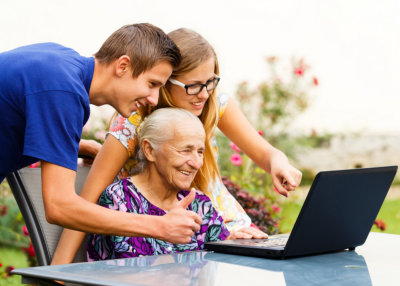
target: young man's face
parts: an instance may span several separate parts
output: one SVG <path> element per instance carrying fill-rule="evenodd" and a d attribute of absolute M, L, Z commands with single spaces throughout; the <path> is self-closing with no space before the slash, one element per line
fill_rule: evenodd
<path fill-rule="evenodd" d="M 139 104 L 144 106 L 149 104 L 153 106 L 157 105 L 159 96 L 159 90 L 161 86 L 165 85 L 173 70 L 172 65 L 166 61 L 161 61 L 152 68 L 139 75 L 137 78 L 133 78 L 131 68 L 128 68 L 126 73 L 121 77 L 115 85 L 115 100 L 113 106 L 122 116 L 129 117 L 133 111 L 137 111 Z"/>

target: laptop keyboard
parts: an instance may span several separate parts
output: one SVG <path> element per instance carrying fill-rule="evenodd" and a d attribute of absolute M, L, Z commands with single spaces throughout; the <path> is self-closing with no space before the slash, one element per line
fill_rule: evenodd
<path fill-rule="evenodd" d="M 244 245 L 248 246 L 263 247 L 284 247 L 286 244 L 288 239 L 288 235 L 281 235 L 282 237 L 273 238 L 267 239 L 242 239 L 230 240 L 226 240 L 225 243 L 230 244 Z"/>
<path fill-rule="evenodd" d="M 274 239 L 259 241 L 255 241 L 255 245 L 258 246 L 266 247 L 270 247 L 285 246 L 287 242 L 287 238 L 280 238 L 278 239 Z"/>

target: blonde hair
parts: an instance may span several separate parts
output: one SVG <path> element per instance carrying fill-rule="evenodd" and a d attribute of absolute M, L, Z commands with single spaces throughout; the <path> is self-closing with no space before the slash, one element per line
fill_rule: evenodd
<path fill-rule="evenodd" d="M 192 30 L 184 28 L 180 28 L 169 33 L 168 35 L 180 50 L 181 58 L 179 66 L 174 69 L 171 77 L 176 77 L 187 73 L 193 70 L 211 58 L 214 58 L 215 64 L 214 73 L 219 76 L 219 67 L 216 54 L 211 45 L 199 34 Z M 199 118 L 203 125 L 206 135 L 203 165 L 192 182 L 192 186 L 200 190 L 206 194 L 211 195 L 209 188 L 212 181 L 217 179 L 220 175 L 216 159 L 216 155 L 211 141 L 218 118 L 218 107 L 216 89 L 214 89 L 205 104 L 202 112 Z M 160 97 L 157 107 L 145 106 L 141 106 L 138 111 L 139 115 L 144 118 L 150 114 L 156 109 L 168 107 L 177 107 L 173 100 L 169 91 L 170 83 L 168 83 L 160 89 Z M 117 112 L 111 120 L 111 123 L 117 114 Z"/>
<path fill-rule="evenodd" d="M 176 77 L 187 73 L 193 70 L 211 58 L 214 58 L 215 64 L 214 73 L 219 76 L 219 67 L 216 54 L 211 45 L 199 34 L 192 30 L 184 28 L 180 28 L 169 33 L 168 35 L 179 48 L 181 55 L 181 61 L 178 67 L 174 69 L 171 78 Z M 203 124 L 206 134 L 205 149 L 203 165 L 197 174 L 193 182 L 193 186 L 199 189 L 205 193 L 210 194 L 209 186 L 211 181 L 217 179 L 220 175 L 216 159 L 216 155 L 211 141 L 218 118 L 218 107 L 216 94 L 216 90 L 214 89 L 207 101 L 199 118 Z M 169 91 L 170 83 L 168 82 L 165 87 L 161 87 L 159 103 L 156 108 L 169 107 L 177 107 Z"/>

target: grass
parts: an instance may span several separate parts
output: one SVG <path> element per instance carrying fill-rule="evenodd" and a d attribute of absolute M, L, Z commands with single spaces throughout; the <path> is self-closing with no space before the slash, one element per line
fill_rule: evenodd
<path fill-rule="evenodd" d="M 395 234 L 400 234 L 400 199 L 396 199 L 386 199 L 383 204 L 381 209 L 377 217 L 377 219 L 383 220 L 386 224 L 387 227 L 385 231 L 380 230 L 379 228 L 374 225 L 370 231 L 379 232 Z M 282 208 L 282 213 L 281 215 L 282 219 L 280 222 L 280 229 L 282 233 L 286 233 L 290 232 L 294 224 L 303 204 L 303 200 L 296 198 L 298 199 L 287 199 L 281 204 Z"/>
<path fill-rule="evenodd" d="M 25 254 L 21 250 L 16 248 L 0 247 L 0 262 L 2 265 L 0 268 L 0 274 L 4 273 L 7 266 L 12 266 L 16 268 L 24 268 L 29 267 L 29 263 Z M 17 275 L 12 275 L 14 276 L 4 277 L 0 276 L 0 286 L 7 285 L 23 285 L 21 282 L 21 276 Z"/>

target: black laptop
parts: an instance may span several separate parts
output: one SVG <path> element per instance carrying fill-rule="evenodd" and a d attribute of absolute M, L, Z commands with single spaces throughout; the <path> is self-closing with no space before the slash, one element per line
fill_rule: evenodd
<path fill-rule="evenodd" d="M 243 255 L 282 259 L 292 257 L 303 256 L 338 251 L 347 249 L 353 250 L 365 242 L 391 185 L 397 171 L 397 166 L 380 167 L 330 171 L 324 171 L 317 174 L 312 185 L 294 226 L 290 234 L 273 235 L 266 239 L 240 239 L 206 243 L 205 248 L 211 251 Z"/>

